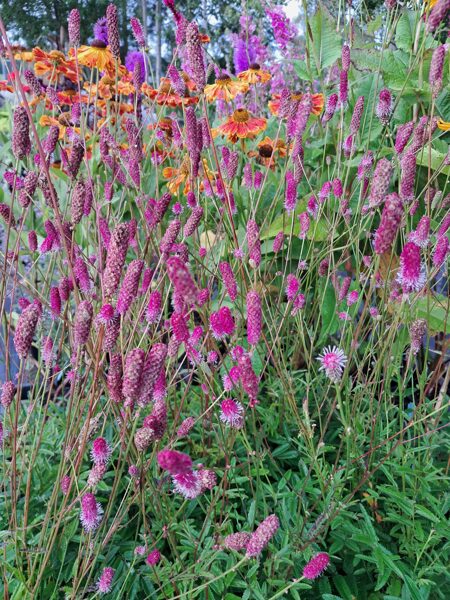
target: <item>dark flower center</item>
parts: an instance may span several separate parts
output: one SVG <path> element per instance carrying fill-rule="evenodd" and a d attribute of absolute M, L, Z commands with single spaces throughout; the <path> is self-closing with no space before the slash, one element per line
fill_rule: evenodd
<path fill-rule="evenodd" d="M 257 63 L 252 63 L 249 68 L 252 70 L 260 70 L 260 65 Z"/>
<path fill-rule="evenodd" d="M 107 43 L 106 45 L 103 41 L 97 39 L 93 39 L 95 40 L 91 43 L 91 47 L 98 48 L 103 48 L 103 49 L 107 47 Z"/>
<path fill-rule="evenodd" d="M 260 156 L 266 158 L 270 158 L 272 155 L 273 151 L 272 147 L 268 144 L 264 144 L 259 147 L 259 152 Z"/>

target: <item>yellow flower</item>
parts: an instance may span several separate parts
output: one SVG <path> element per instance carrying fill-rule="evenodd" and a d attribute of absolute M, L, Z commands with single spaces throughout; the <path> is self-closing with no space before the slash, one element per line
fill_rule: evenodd
<path fill-rule="evenodd" d="M 265 83 L 271 79 L 270 73 L 262 70 L 259 64 L 255 63 L 250 65 L 249 69 L 238 74 L 237 76 L 240 80 L 249 84 Z"/>
<path fill-rule="evenodd" d="M 208 101 L 211 102 L 218 99 L 227 102 L 229 102 L 239 94 L 244 93 L 248 91 L 248 84 L 241 81 L 233 81 L 228 75 L 222 75 L 217 78 L 214 84 L 207 85 L 204 89 L 205 96 Z"/>
<path fill-rule="evenodd" d="M 443 131 L 450 131 L 450 122 L 446 122 L 441 119 L 437 122 L 437 127 Z"/>

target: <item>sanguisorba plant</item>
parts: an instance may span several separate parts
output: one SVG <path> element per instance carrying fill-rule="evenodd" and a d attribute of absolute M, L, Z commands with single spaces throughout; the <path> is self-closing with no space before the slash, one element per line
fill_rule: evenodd
<path fill-rule="evenodd" d="M 242 31 L 233 37 L 235 74 L 219 68 L 208 50 L 210 39 L 169 0 L 164 0 L 176 24 L 176 49 L 166 77 L 154 83 L 150 56 L 139 20 L 130 20 L 138 49 L 121 62 L 117 8 L 111 3 L 88 45 L 80 42 L 78 10 L 69 13 L 69 52 L 14 49 L 0 19 L 1 50 L 9 75 L 0 88 L 10 93 L 11 133 L 3 131 L 1 328 L 3 381 L 1 387 L 1 571 L 5 598 L 83 598 L 106 594 L 121 598 L 448 598 L 448 475 L 448 284 L 450 160 L 446 142 L 450 109 L 446 37 L 450 1 L 438 0 L 408 8 L 390 0 L 380 18 L 366 26 L 351 7 L 333 23 L 324 10 L 302 17 L 303 38 L 278 7 L 266 8 L 277 47 L 265 48 L 250 18 L 241 18 Z"/>

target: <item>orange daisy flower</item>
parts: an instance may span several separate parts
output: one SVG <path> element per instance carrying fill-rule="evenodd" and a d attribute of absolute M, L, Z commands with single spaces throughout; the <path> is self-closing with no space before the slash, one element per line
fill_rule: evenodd
<path fill-rule="evenodd" d="M 90 46 L 82 45 L 78 50 L 78 62 L 82 65 L 91 68 L 91 69 L 96 68 L 100 71 L 105 71 L 112 76 L 115 76 L 115 60 L 108 46 L 98 40 L 94 40 Z M 69 51 L 71 56 L 75 55 L 72 47 Z"/>
<path fill-rule="evenodd" d="M 227 119 L 225 123 L 216 128 L 212 132 L 213 136 L 215 137 L 219 134 L 227 136 L 229 141 L 234 143 L 239 139 L 252 139 L 266 128 L 266 118 L 253 117 L 245 108 L 239 108 Z"/>
<path fill-rule="evenodd" d="M 146 83 L 143 83 L 141 89 L 144 94 L 151 99 L 156 101 L 157 105 L 166 105 L 173 108 L 183 105 L 190 105 L 198 103 L 198 98 L 187 95 L 183 97 L 176 93 L 172 87 L 168 78 L 161 78 L 160 87 L 156 90 Z"/>
<path fill-rule="evenodd" d="M 55 82 L 58 78 L 61 75 L 73 82 L 77 82 L 77 77 L 75 63 L 71 60 L 67 61 L 63 53 L 54 49 L 48 53 L 37 47 L 35 47 L 32 52 L 35 63 L 34 68 L 35 74 L 39 77 L 47 76 L 51 83 Z"/>
<path fill-rule="evenodd" d="M 16 52 L 14 55 L 14 59 L 18 61 L 28 62 L 32 62 L 34 60 L 32 51 L 21 50 L 21 51 Z"/>
<path fill-rule="evenodd" d="M 206 99 L 210 102 L 217 100 L 221 100 L 228 102 L 235 98 L 238 94 L 248 92 L 248 84 L 242 81 L 234 81 L 227 75 L 221 75 L 216 79 L 214 84 L 205 85 L 204 92 Z"/>
<path fill-rule="evenodd" d="M 265 166 L 269 166 L 273 169 L 275 166 L 275 154 L 278 154 L 279 159 L 287 156 L 287 149 L 286 144 L 283 139 L 278 139 L 276 142 L 267 136 L 257 145 L 257 150 L 251 151 L 248 153 L 250 157 L 256 157 L 257 161 Z"/>
<path fill-rule="evenodd" d="M 44 127 L 48 127 L 54 125 L 58 126 L 60 131 L 59 135 L 59 139 L 62 140 L 66 134 L 67 128 L 71 128 L 79 134 L 81 129 L 72 126 L 71 119 L 71 112 L 62 112 L 58 118 L 52 117 L 48 115 L 42 115 L 39 120 L 39 125 Z"/>
<path fill-rule="evenodd" d="M 318 94 L 312 94 L 312 105 L 311 114 L 318 116 L 322 112 L 324 105 L 324 95 L 320 93 Z M 280 104 L 280 94 L 274 95 L 274 100 L 269 101 L 268 104 L 270 110 L 273 115 L 277 116 L 279 112 Z M 292 92 L 291 95 L 291 99 L 293 102 L 302 100 L 303 94 L 300 92 Z"/>
<path fill-rule="evenodd" d="M 237 77 L 241 80 L 249 84 L 265 83 L 271 79 L 270 73 L 262 70 L 259 64 L 254 63 L 250 65 L 249 69 L 238 74 Z"/>
<path fill-rule="evenodd" d="M 88 103 L 88 97 L 84 95 L 79 95 L 77 90 L 71 89 L 61 90 L 61 91 L 57 92 L 58 98 L 62 105 L 72 105 L 78 103 Z"/>
<path fill-rule="evenodd" d="M 1 80 L 3 81 L 0 81 L 0 91 L 7 91 L 12 93 L 14 92 L 14 88 L 5 80 Z"/>
<path fill-rule="evenodd" d="M 168 180 L 167 186 L 170 193 L 177 196 L 180 188 L 184 184 L 183 194 L 188 194 L 190 187 L 189 183 L 190 167 L 190 159 L 186 156 L 183 160 L 180 168 L 168 167 L 164 168 L 162 172 L 163 177 Z"/>
<path fill-rule="evenodd" d="M 169 141 L 173 136 L 173 124 L 172 119 L 164 117 L 159 119 L 157 123 L 149 124 L 147 127 L 148 130 L 153 130 L 160 131 L 164 132 L 165 138 Z"/>
<path fill-rule="evenodd" d="M 450 122 L 446 122 L 441 119 L 439 119 L 437 123 L 437 127 L 441 130 L 445 132 L 450 131 Z"/>

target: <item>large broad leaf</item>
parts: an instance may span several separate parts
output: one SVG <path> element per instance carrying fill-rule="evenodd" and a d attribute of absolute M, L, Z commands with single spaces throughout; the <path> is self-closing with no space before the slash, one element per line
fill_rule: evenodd
<path fill-rule="evenodd" d="M 302 202 L 303 206 L 297 208 L 294 215 L 294 222 L 292 225 L 292 216 L 281 215 L 266 229 L 262 232 L 260 238 L 262 240 L 274 238 L 280 231 L 283 231 L 285 235 L 291 235 L 298 236 L 300 232 L 300 224 L 298 219 L 298 215 L 305 210 L 305 206 Z M 311 220 L 310 228 L 307 235 L 307 239 L 311 241 L 318 242 L 326 240 L 329 233 L 329 229 L 324 219 L 320 219 L 316 221 Z"/>
<path fill-rule="evenodd" d="M 322 70 L 334 64 L 341 54 L 342 41 L 336 30 L 334 22 L 323 10 L 318 10 L 309 23 L 310 27 L 308 37 L 308 47 L 310 54 L 311 63 L 314 64 L 320 76 Z"/>
<path fill-rule="evenodd" d="M 398 48 L 406 52 L 410 52 L 412 50 L 414 43 L 414 39 L 416 27 L 416 16 L 419 12 L 405 11 L 401 16 L 398 22 L 395 35 L 395 43 Z"/>
<path fill-rule="evenodd" d="M 446 175 L 450 175 L 450 166 L 442 166 L 443 161 L 446 157 L 446 154 L 440 152 L 431 147 L 431 154 L 428 146 L 426 146 L 423 151 L 417 155 L 417 164 L 421 166 L 426 167 L 430 166 L 430 169 L 433 171 L 440 169 L 440 173 Z"/>
<path fill-rule="evenodd" d="M 430 295 L 419 299 L 415 304 L 413 308 L 415 310 L 417 318 L 425 319 L 428 326 L 428 332 L 432 334 L 441 332 L 446 333 L 450 333 L 450 299 L 442 295 Z"/>

